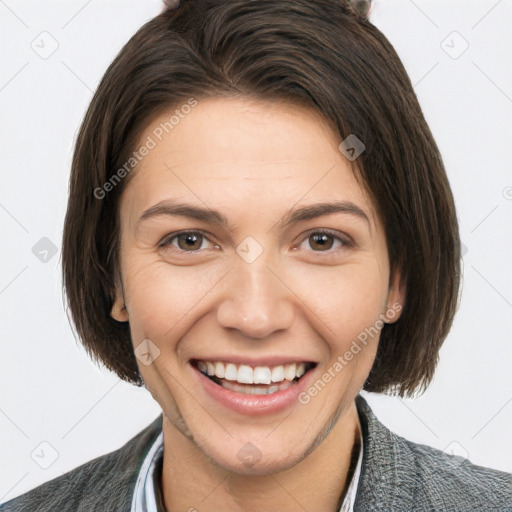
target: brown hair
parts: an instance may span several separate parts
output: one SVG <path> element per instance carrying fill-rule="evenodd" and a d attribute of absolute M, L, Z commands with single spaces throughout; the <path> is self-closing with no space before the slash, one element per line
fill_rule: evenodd
<path fill-rule="evenodd" d="M 460 275 L 460 243 L 454 203 L 442 159 L 402 63 L 389 41 L 371 22 L 340 0 L 183 0 L 177 9 L 168 8 L 144 25 L 123 48 L 104 75 L 85 116 L 77 138 L 70 177 L 69 198 L 63 237 L 63 282 L 75 329 L 88 354 L 129 382 L 142 386 L 127 325 L 110 317 L 119 265 L 119 200 L 133 173 L 118 181 L 100 198 L 98 192 L 128 160 L 142 131 L 160 111 L 195 98 L 243 96 L 268 101 L 286 101 L 316 108 L 339 132 L 340 142 L 353 133 L 367 146 L 355 164 L 355 172 L 369 192 L 384 223 L 392 272 L 399 267 L 406 286 L 405 304 L 399 321 L 383 327 L 375 361 L 364 388 L 369 391 L 395 393 L 403 397 L 425 389 L 432 379 L 441 345 L 451 326 L 457 306 Z"/>

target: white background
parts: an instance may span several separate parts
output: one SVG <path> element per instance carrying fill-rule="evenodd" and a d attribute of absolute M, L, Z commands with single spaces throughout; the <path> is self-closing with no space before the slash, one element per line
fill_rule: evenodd
<path fill-rule="evenodd" d="M 120 447 L 155 418 L 161 411 L 147 391 L 127 384 L 91 362 L 73 338 L 63 307 L 60 274 L 60 245 L 67 198 L 67 184 L 74 137 L 85 110 L 103 73 L 124 43 L 147 20 L 160 12 L 159 0 L 76 0 L 56 1 L 0 0 L 0 138 L 2 145 L 0 168 L 0 342 L 0 502 L 8 500 L 93 458 Z M 476 463 L 512 472 L 512 338 L 512 176 L 510 154 L 512 139 L 512 31 L 512 0 L 376 0 L 371 19 L 393 43 L 408 70 L 427 119 L 442 152 L 457 203 L 462 239 L 467 250 L 464 256 L 464 285 L 461 306 L 454 326 L 442 349 L 436 379 L 423 396 L 414 400 L 366 395 L 376 414 L 391 429 L 412 440 L 463 454 Z M 43 237 L 50 239 L 59 251 L 44 264 L 32 253 L 33 246 Z M 32 48 L 44 45 L 47 50 L 58 43 L 57 50 L 45 60 Z"/>

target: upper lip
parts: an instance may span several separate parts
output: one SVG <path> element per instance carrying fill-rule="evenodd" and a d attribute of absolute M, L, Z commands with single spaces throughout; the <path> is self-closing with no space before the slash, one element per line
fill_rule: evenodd
<path fill-rule="evenodd" d="M 242 365 L 242 364 L 254 367 L 259 366 L 270 366 L 268 367 L 297 363 L 295 364 L 306 363 L 316 364 L 315 360 L 304 358 L 299 358 L 295 356 L 268 356 L 259 358 L 228 355 L 228 356 L 218 355 L 206 356 L 192 358 L 191 362 L 204 361 L 230 363 L 237 365 Z"/>

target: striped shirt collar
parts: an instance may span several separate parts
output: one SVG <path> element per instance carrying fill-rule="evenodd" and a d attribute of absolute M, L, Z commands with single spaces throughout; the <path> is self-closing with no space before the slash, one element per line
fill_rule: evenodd
<path fill-rule="evenodd" d="M 163 459 L 163 432 L 160 433 L 150 448 L 141 466 L 136 483 L 132 501 L 131 512 L 165 512 L 164 501 L 160 481 Z M 353 508 L 357 492 L 363 457 L 363 437 L 359 428 L 359 451 L 357 463 L 350 483 L 340 508 L 338 512 L 353 512 Z"/>

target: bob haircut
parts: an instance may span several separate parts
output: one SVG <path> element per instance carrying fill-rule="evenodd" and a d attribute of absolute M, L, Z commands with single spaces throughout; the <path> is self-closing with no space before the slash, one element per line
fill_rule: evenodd
<path fill-rule="evenodd" d="M 122 49 L 104 75 L 78 132 L 72 165 L 62 247 L 63 284 L 75 331 L 92 360 L 100 361 L 122 379 L 141 387 L 144 383 L 137 367 L 128 322 L 118 322 L 110 316 L 119 276 L 119 202 L 124 189 L 135 171 L 125 171 L 143 130 L 163 111 L 206 98 L 243 98 L 311 107 L 322 114 L 342 140 L 353 134 L 365 144 L 365 151 L 351 165 L 356 177 L 369 194 L 385 228 L 391 272 L 399 268 L 405 288 L 405 302 L 399 321 L 383 326 L 374 364 L 364 386 L 364 390 L 405 396 L 424 391 L 433 378 L 440 348 L 450 329 L 459 301 L 460 265 L 460 241 L 454 201 L 440 153 L 424 117 L 407 72 L 390 42 L 349 0 L 183 0 L 178 8 L 166 7 L 163 12 L 145 24 Z"/>

